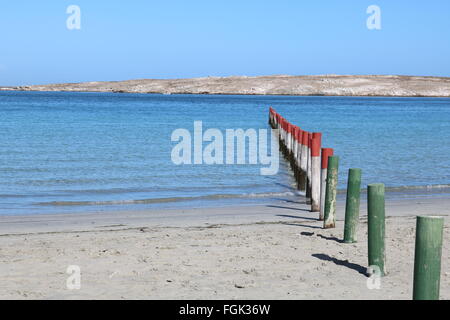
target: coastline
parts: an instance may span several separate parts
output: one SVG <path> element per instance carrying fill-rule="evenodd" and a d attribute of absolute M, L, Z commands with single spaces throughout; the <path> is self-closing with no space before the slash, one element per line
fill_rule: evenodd
<path fill-rule="evenodd" d="M 3 51 L 0 61 L 0 170 L 0 300 L 24 300 L 145 301 L 147 313 L 176 318 L 288 318 L 283 315 L 300 313 L 301 304 L 328 304 L 334 301 L 450 301 L 450 44 L 448 40 L 450 1 L 400 3 L 391 1 L 353 2 L 244 2 L 240 1 L 178 2 L 74 2 L 6 3 L 2 7 Z"/>
<path fill-rule="evenodd" d="M 196 210 L 237 207 L 252 207 L 277 204 L 281 201 L 288 202 L 297 202 L 299 198 L 304 197 L 305 193 L 296 189 L 295 185 L 286 185 L 286 189 L 278 192 L 234 194 L 225 193 L 186 197 L 156 198 L 145 198 L 103 201 L 91 201 L 85 200 L 71 201 L 37 202 L 24 207 L 11 210 L 6 209 L 0 210 L 0 216 L 30 217 L 35 215 L 40 216 L 66 215 L 71 214 L 75 215 L 87 213 L 94 214 L 98 212 L 106 213 L 111 212 L 156 212 L 176 210 L 188 210 L 192 208 Z M 450 185 L 444 184 L 435 185 L 386 187 L 386 201 L 401 201 L 406 200 L 415 201 L 431 199 L 450 199 Z M 337 192 L 337 200 L 344 202 L 347 190 L 341 187 Z M 363 187 L 361 191 L 361 201 L 367 201 L 367 188 Z"/>
<path fill-rule="evenodd" d="M 300 76 L 279 75 L 275 76 L 260 76 L 252 77 L 242 76 L 220 77 L 210 77 L 186 79 L 143 79 L 119 81 L 96 81 L 92 82 L 4 87 L 0 88 L 0 91 L 20 91 L 73 92 L 102 92 L 125 93 L 182 94 L 224 95 L 250 95 L 327 96 L 382 97 L 450 97 L 450 78 L 442 77 L 418 76 L 374 75 L 334 75 Z"/>
<path fill-rule="evenodd" d="M 341 244 L 345 202 L 338 200 L 337 215 L 337 228 L 324 230 L 315 213 L 311 213 L 303 198 L 297 201 L 281 200 L 276 204 L 263 206 L 239 206 L 215 208 L 158 210 L 54 215 L 0 216 L 0 236 L 3 244 L 0 252 L 2 259 L 0 279 L 4 285 L 0 297 L 6 299 L 81 299 L 131 299 L 135 298 L 156 299 L 410 299 L 412 290 L 412 272 L 414 256 L 415 215 L 445 215 L 444 242 L 442 262 L 441 299 L 450 299 L 450 264 L 449 231 L 450 199 L 386 200 L 386 233 L 388 276 L 382 278 L 381 290 L 369 290 L 366 285 L 367 277 L 364 272 L 367 263 L 366 216 L 365 200 L 361 204 L 361 216 L 358 232 L 359 243 Z M 68 290 L 65 286 L 68 265 L 79 265 L 82 271 L 81 290 Z"/>
<path fill-rule="evenodd" d="M 256 201 L 239 204 L 234 199 L 219 207 L 217 197 L 209 202 L 203 197 L 171 209 L 158 208 L 150 209 L 149 201 L 156 200 L 140 198 L 139 193 L 120 197 L 108 195 L 113 201 L 87 201 L 92 206 L 81 206 L 98 188 L 83 188 L 74 201 L 65 195 L 59 198 L 63 201 L 37 201 L 30 197 L 30 208 L 47 205 L 55 213 L 47 214 L 44 209 L 38 214 L 0 216 L 0 260 L 0 279 L 3 285 L 0 298 L 11 299 L 270 299 L 411 299 L 415 233 L 415 215 L 444 215 L 445 219 L 441 293 L 441 299 L 450 299 L 449 248 L 450 185 L 396 187 L 386 189 L 387 231 L 386 235 L 388 276 L 383 278 L 380 290 L 367 288 L 367 240 L 366 193 L 363 188 L 361 195 L 361 215 L 358 233 L 359 242 L 355 244 L 342 244 L 345 197 L 345 189 L 341 189 L 337 197 L 337 228 L 325 230 L 303 197 L 283 194 Z M 80 266 L 82 274 L 81 290 L 67 290 L 66 283 L 69 276 L 66 271 L 69 266 Z M 32 177 L 29 173 L 36 169 L 32 166 L 30 171 L 26 171 L 17 190 L 24 193 L 24 181 L 44 182 L 53 177 L 45 173 Z M 292 192 L 292 176 L 284 164 L 281 182 L 273 180 L 264 182 L 270 185 L 276 184 Z M 5 213 L 20 207 L 23 198 L 18 195 L 18 207 L 12 207 L 10 199 L 5 198 Z M 419 169 L 415 160 L 414 171 L 404 170 L 414 176 L 430 167 Z M 445 170 L 437 174 L 437 182 L 448 180 Z M 115 150 L 118 145 L 129 146 L 112 139 L 110 145 Z M 75 150 L 76 157 L 72 161 L 81 162 L 86 159 Z M 241 194 L 254 196 L 253 187 L 245 189 Z M 101 204 L 121 202 L 115 209 Z M 133 201 L 144 205 L 135 207 L 124 205 Z M 173 190 L 183 196 L 179 183 Z M 378 181 L 379 176 L 372 173 L 370 181 Z M 433 136 L 428 126 L 423 126 L 428 136 Z M 435 99 L 440 103 L 447 109 L 447 101 Z M 130 174 L 125 174 L 126 179 L 120 181 L 130 181 Z M 24 153 L 24 158 L 29 159 L 31 153 Z M 442 163 L 448 163 L 444 153 Z M 390 143 L 386 136 L 382 143 Z M 405 176 L 399 172 L 394 178 Z M 194 187 L 185 183 L 184 188 Z M 318 112 L 312 107 L 311 114 Z M 128 149 L 123 154 L 130 154 Z"/>

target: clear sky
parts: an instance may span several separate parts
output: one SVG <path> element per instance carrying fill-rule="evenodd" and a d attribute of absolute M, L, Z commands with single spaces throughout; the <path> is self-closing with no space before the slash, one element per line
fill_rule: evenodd
<path fill-rule="evenodd" d="M 287 74 L 295 75 L 314 74 L 390 74 L 450 76 L 450 0 L 419 1 L 415 0 L 279 0 L 275 1 L 259 0 L 167 0 L 163 1 L 145 0 L 114 1 L 96 0 L 19 0 L 5 1 L 0 4 L 0 85 L 17 85 L 88 81 L 119 80 L 142 78 L 177 78 L 211 76 Z M 81 10 L 81 30 L 69 30 L 65 24 L 69 16 L 65 11 L 69 5 L 78 5 Z M 381 30 L 369 30 L 366 25 L 367 9 L 371 5 L 377 5 L 381 10 Z"/>

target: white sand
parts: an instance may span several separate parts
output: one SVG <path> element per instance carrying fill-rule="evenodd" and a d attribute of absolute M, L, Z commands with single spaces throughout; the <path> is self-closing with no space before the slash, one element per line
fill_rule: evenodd
<path fill-rule="evenodd" d="M 202 209 L 150 211 L 14 217 L 0 217 L 0 299 L 51 299 L 111 299 L 383 299 L 411 299 L 412 287 L 416 214 L 436 214 L 446 216 L 442 262 L 441 299 L 450 299 L 450 232 L 449 228 L 450 200 L 446 199 L 388 201 L 386 211 L 388 215 L 386 237 L 388 275 L 381 280 L 381 289 L 369 290 L 366 285 L 368 277 L 364 273 L 367 263 L 367 230 L 365 206 L 363 201 L 358 237 L 360 242 L 353 244 L 339 243 L 343 233 L 343 203 L 339 203 L 337 229 L 323 230 L 316 214 L 308 212 L 306 204 L 281 201 L 273 206 L 248 206 Z M 66 267 L 77 264 L 81 269 L 81 290 L 66 289 Z"/>

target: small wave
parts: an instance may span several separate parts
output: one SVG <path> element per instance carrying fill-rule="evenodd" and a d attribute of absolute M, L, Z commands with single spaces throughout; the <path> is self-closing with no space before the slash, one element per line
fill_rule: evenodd
<path fill-rule="evenodd" d="M 250 189 L 254 188 L 267 187 L 263 184 L 245 184 L 240 186 L 230 185 L 223 185 L 201 186 L 191 186 L 161 187 L 135 188 L 121 188 L 99 189 L 70 189 L 52 190 L 55 192 L 73 194 L 106 194 L 104 195 L 113 194 L 136 193 L 161 192 L 169 192 L 173 193 L 181 191 L 207 191 L 213 189 L 235 189 L 239 188 L 244 189 Z"/>
<path fill-rule="evenodd" d="M 450 191 L 450 184 L 437 184 L 435 185 L 425 185 L 403 186 L 386 186 L 385 189 L 386 193 L 393 192 L 435 192 L 437 193 Z M 340 189 L 339 188 L 338 193 L 345 193 L 347 189 Z M 366 192 L 367 191 L 367 187 L 360 190 Z"/>
<path fill-rule="evenodd" d="M 3 198 L 25 198 L 29 197 L 29 195 L 17 194 L 0 194 L 0 199 Z"/>
<path fill-rule="evenodd" d="M 97 201 L 60 201 L 42 202 L 36 203 L 36 205 L 49 206 L 92 206 L 123 205 L 148 204 L 178 202 L 200 200 L 228 199 L 239 198 L 261 198 L 278 196 L 292 196 L 297 195 L 293 192 L 275 192 L 273 193 L 259 193 L 237 194 L 218 194 L 202 196 L 192 197 L 179 197 L 159 198 L 128 200 Z"/>
<path fill-rule="evenodd" d="M 446 189 L 450 189 L 450 184 L 438 184 L 436 185 L 432 185 L 412 186 L 406 186 L 390 187 L 386 187 L 386 191 L 398 191 L 417 190 L 435 190 Z"/>

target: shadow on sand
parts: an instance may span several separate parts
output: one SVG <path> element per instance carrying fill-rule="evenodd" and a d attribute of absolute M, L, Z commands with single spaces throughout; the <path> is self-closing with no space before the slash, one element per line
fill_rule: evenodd
<path fill-rule="evenodd" d="M 284 225 L 293 226 L 308 228 L 317 229 L 322 229 L 322 228 L 318 226 L 308 225 L 296 223 L 283 223 Z"/>
<path fill-rule="evenodd" d="M 267 207 L 276 208 L 292 210 L 297 211 L 311 212 L 310 210 L 306 209 L 297 208 L 289 207 L 274 205 L 267 205 Z"/>
<path fill-rule="evenodd" d="M 281 217 L 297 219 L 302 219 L 315 221 L 319 221 L 318 219 L 310 217 L 296 216 L 288 215 L 284 215 L 280 214 L 275 216 Z"/>
<path fill-rule="evenodd" d="M 336 237 L 330 237 L 319 234 L 316 235 L 321 238 L 326 240 L 333 241 L 340 243 L 344 243 L 343 240 L 340 239 Z"/>
<path fill-rule="evenodd" d="M 271 198 L 272 200 L 276 200 L 288 203 L 296 204 L 300 204 L 307 205 L 310 203 L 306 200 L 300 201 L 292 200 L 281 198 Z"/>
<path fill-rule="evenodd" d="M 325 254 L 312 254 L 312 256 L 321 260 L 326 261 L 330 261 L 340 266 L 344 266 L 350 269 L 354 270 L 363 275 L 368 276 L 367 272 L 367 268 L 358 264 L 352 263 L 351 263 L 347 260 L 341 260 L 330 256 Z"/>

